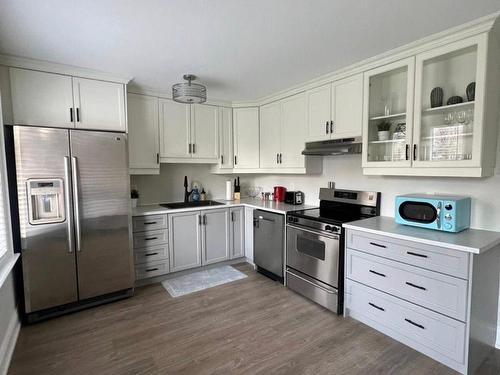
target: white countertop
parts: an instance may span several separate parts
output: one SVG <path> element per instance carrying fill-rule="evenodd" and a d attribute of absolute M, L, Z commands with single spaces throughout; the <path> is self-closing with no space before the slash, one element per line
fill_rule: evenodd
<path fill-rule="evenodd" d="M 157 204 L 140 206 L 132 209 L 132 216 L 142 216 L 158 214 L 193 211 L 214 209 L 226 207 L 241 206 L 245 206 L 257 209 L 261 209 L 281 214 L 285 214 L 288 212 L 310 208 L 314 208 L 317 206 L 305 205 L 297 205 L 287 204 L 283 202 L 267 201 L 262 201 L 261 199 L 247 198 L 243 198 L 240 200 L 233 200 L 229 201 L 216 199 L 213 200 L 224 204 L 213 206 L 193 207 L 177 209 L 171 209 L 163 207 Z"/>
<path fill-rule="evenodd" d="M 450 249 L 469 252 L 475 254 L 480 254 L 500 244 L 500 232 L 474 229 L 468 229 L 458 233 L 452 233 L 397 224 L 394 218 L 390 217 L 379 216 L 374 218 L 365 219 L 343 224 L 345 228 L 406 240 L 419 242 L 434 246 L 438 246 Z"/>

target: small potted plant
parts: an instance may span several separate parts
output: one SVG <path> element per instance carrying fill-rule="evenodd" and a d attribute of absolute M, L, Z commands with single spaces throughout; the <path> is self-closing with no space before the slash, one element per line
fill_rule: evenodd
<path fill-rule="evenodd" d="M 380 141 L 384 141 L 389 140 L 390 136 L 390 131 L 391 123 L 388 121 L 383 121 L 377 125 L 378 133 L 378 140 Z"/>
<path fill-rule="evenodd" d="M 137 189 L 132 189 L 131 192 L 131 197 L 132 207 L 137 207 L 138 197 L 139 199 L 139 193 Z"/>

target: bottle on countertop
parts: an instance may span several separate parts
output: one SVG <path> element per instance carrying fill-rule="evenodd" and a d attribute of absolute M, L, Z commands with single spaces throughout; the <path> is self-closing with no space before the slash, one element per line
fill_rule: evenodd
<path fill-rule="evenodd" d="M 205 201 L 206 199 L 206 193 L 203 187 L 202 190 L 200 194 L 200 199 L 201 201 Z"/>
<path fill-rule="evenodd" d="M 236 180 L 235 178 L 234 193 L 234 199 L 236 200 L 240 200 L 241 196 L 240 189 L 240 180 L 239 176 Z"/>
<path fill-rule="evenodd" d="M 198 190 L 198 188 L 193 188 L 191 195 L 191 198 L 193 202 L 199 202 L 200 200 L 200 194 Z"/>

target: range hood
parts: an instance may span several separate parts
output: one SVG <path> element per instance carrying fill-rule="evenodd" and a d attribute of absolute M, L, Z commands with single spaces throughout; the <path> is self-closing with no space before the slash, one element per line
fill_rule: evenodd
<path fill-rule="evenodd" d="M 348 138 L 332 140 L 321 141 L 313 142 L 309 142 L 305 144 L 305 148 L 302 152 L 303 155 L 328 156 L 336 155 L 355 154 L 360 154 L 362 149 L 362 137 L 356 137 L 354 138 Z"/>

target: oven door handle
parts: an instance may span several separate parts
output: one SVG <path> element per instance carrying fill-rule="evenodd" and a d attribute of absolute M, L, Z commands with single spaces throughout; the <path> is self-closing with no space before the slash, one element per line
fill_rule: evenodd
<path fill-rule="evenodd" d="M 287 224 L 287 227 L 292 228 L 297 230 L 306 232 L 320 236 L 325 237 L 329 237 L 327 238 L 339 240 L 340 236 L 338 234 L 328 233 L 317 231 L 312 230 L 301 227 L 296 226 Z"/>
<path fill-rule="evenodd" d="M 295 273 L 290 271 L 290 270 L 285 271 L 287 272 L 295 277 L 322 290 L 330 294 L 339 294 L 335 291 L 329 290 L 305 278 L 300 276 Z"/>

